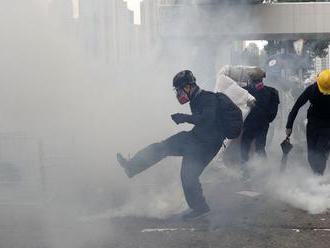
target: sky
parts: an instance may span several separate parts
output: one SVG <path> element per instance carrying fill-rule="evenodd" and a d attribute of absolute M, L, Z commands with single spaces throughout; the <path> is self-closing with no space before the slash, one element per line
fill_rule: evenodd
<path fill-rule="evenodd" d="M 73 18 L 79 18 L 79 0 L 72 0 L 73 8 Z"/>
<path fill-rule="evenodd" d="M 249 40 L 247 41 L 246 42 L 246 46 L 247 46 L 251 43 L 255 43 L 259 48 L 261 51 L 268 42 L 265 40 Z"/>
<path fill-rule="evenodd" d="M 134 13 L 134 23 L 138 25 L 141 24 L 141 20 L 140 3 L 144 0 L 124 0 L 122 1 L 127 2 L 127 5 L 128 9 L 132 10 Z"/>

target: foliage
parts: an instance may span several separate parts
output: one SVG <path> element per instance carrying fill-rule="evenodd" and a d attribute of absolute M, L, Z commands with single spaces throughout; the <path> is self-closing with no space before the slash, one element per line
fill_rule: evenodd
<path fill-rule="evenodd" d="M 316 57 L 324 57 L 328 54 L 328 50 L 327 50 L 330 43 L 330 40 L 305 40 L 304 43 L 303 56 L 307 56 L 311 59 L 313 59 Z M 280 53 L 283 49 L 286 53 L 290 54 L 291 53 L 295 53 L 294 47 L 293 45 L 294 41 L 291 40 L 285 41 L 270 40 L 266 46 L 264 48 L 268 56 L 271 56 Z"/>

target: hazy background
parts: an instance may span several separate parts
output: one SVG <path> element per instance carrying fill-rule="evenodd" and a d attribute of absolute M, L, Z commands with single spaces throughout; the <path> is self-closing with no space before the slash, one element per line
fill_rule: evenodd
<path fill-rule="evenodd" d="M 119 150 L 126 156 L 132 155 L 147 144 L 159 141 L 181 130 L 188 130 L 190 125 L 176 126 L 170 119 L 171 114 L 177 112 L 189 112 L 189 106 L 180 106 L 177 102 L 171 85 L 173 76 L 182 69 L 192 69 L 196 74 L 198 82 L 205 88 L 213 89 L 215 73 L 219 68 L 209 68 L 208 59 L 215 55 L 207 49 L 198 51 L 195 44 L 185 40 L 169 42 L 159 39 L 153 47 L 148 46 L 146 39 L 139 42 L 143 44 L 140 51 L 133 51 L 131 56 L 113 61 L 111 56 L 106 60 L 102 60 L 102 51 L 93 50 L 93 43 L 79 41 L 84 36 L 72 35 L 72 26 L 61 24 L 61 17 L 49 11 L 48 4 L 38 0 L 23 1 L 17 0 L 1 0 L 0 17 L 0 69 L 0 101 L 1 165 L 5 168 L 2 175 L 15 174 L 10 182 L 4 183 L 0 190 L 2 206 L 0 211 L 12 221 L 11 216 L 32 216 L 34 221 L 41 220 L 39 224 L 46 240 L 54 247 L 82 247 L 87 241 L 106 236 L 103 230 L 111 225 L 110 216 L 143 216 L 163 218 L 182 211 L 186 208 L 180 183 L 180 160 L 172 158 L 166 159 L 151 169 L 131 180 L 127 178 L 115 160 L 115 155 Z M 277 171 L 280 155 L 278 144 L 283 137 L 284 129 L 278 129 L 272 145 L 268 148 L 271 165 L 266 168 L 255 162 L 254 183 L 265 188 L 265 193 L 312 213 L 325 212 L 330 206 L 328 176 L 321 178 L 311 175 L 305 159 L 296 163 L 286 175 L 278 176 Z M 227 180 L 237 180 L 239 173 L 236 168 L 223 168 L 214 172 Z M 25 242 L 33 240 L 33 235 L 27 234 L 20 239 L 4 237 L 0 242 L 12 242 L 15 247 L 23 247 Z M 189 22 L 175 23 L 178 32 L 192 32 Z M 25 208 L 20 208 L 25 204 L 39 206 L 33 216 Z M 109 220 L 104 223 L 82 228 L 80 223 L 91 223 L 101 219 Z M 208 195 L 209 201 L 217 202 L 221 197 Z M 221 45 L 217 55 L 221 65 Z M 139 27 L 134 27 L 131 31 L 137 35 Z M 208 180 L 207 174 L 203 180 Z"/>

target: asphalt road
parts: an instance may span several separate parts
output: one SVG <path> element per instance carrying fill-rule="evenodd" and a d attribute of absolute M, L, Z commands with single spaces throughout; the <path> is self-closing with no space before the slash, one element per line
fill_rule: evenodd
<path fill-rule="evenodd" d="M 179 217 L 175 217 L 164 220 L 151 219 L 145 218 L 134 218 L 130 217 L 113 219 L 111 224 L 115 227 L 113 240 L 110 241 L 109 246 L 103 247 L 140 247 L 147 248 L 156 247 L 160 248 L 179 247 L 196 248 L 225 247 L 230 247 L 235 248 L 240 247 L 263 248 L 267 247 L 272 248 L 294 247 L 301 248 L 305 247 L 322 248 L 330 247 L 330 215 L 326 213 L 321 215 L 310 215 L 304 211 L 292 208 L 283 203 L 262 195 L 250 197 L 250 196 L 238 194 L 240 188 L 236 185 L 227 185 L 220 187 L 215 187 L 218 191 L 219 198 L 227 199 L 223 202 L 214 202 L 212 207 L 213 211 L 208 217 L 198 221 L 182 222 Z"/>
<path fill-rule="evenodd" d="M 241 184 L 206 185 L 206 195 L 218 195 L 219 197 L 210 201 L 212 211 L 210 215 L 198 221 L 183 222 L 179 216 L 172 216 L 166 219 L 160 219 L 130 216 L 113 218 L 108 217 L 92 219 L 88 221 L 81 220 L 81 213 L 71 214 L 75 211 L 64 211 L 49 210 L 50 206 L 27 204 L 0 204 L 0 248 L 7 248 L 124 248 L 206 248 L 214 247 L 279 248 L 287 247 L 308 248 L 330 248 L 330 217 L 328 213 L 317 215 L 311 215 L 304 211 L 293 208 L 279 201 L 264 195 L 251 196 L 237 193 L 243 189 Z"/>

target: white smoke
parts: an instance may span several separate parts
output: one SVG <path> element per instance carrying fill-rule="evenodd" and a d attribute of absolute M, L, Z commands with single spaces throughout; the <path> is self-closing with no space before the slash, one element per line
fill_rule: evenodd
<path fill-rule="evenodd" d="M 41 211 L 23 214 L 31 217 L 43 231 L 37 233 L 43 237 L 36 243 L 34 233 L 25 233 L 28 237 L 16 233 L 17 239 L 13 240 L 4 232 L 0 233 L 0 247 L 27 247 L 26 243 L 33 243 L 32 247 L 61 247 L 80 248 L 104 238 L 111 229 L 109 223 L 94 223 L 94 220 L 107 219 L 114 216 L 140 216 L 165 217 L 177 213 L 186 208 L 180 182 L 180 162 L 176 159 L 168 159 L 131 180 L 127 179 L 115 158 L 115 153 L 121 151 L 126 155 L 134 153 L 146 145 L 164 139 L 180 130 L 189 129 L 190 126 L 177 127 L 170 119 L 170 114 L 177 112 L 189 112 L 188 106 L 181 107 L 177 102 L 171 88 L 171 81 L 174 74 L 183 69 L 192 69 L 203 86 L 213 86 L 212 76 L 207 61 L 214 51 L 209 49 L 209 40 L 205 39 L 204 50 L 196 54 L 199 47 L 189 41 L 166 42 L 163 54 L 160 49 L 138 58 L 133 58 L 124 65 L 113 68 L 87 57 L 74 40 L 60 30 L 54 28 L 52 21 L 46 18 L 45 7 L 41 0 L 30 1 L 10 0 L 3 3 L 0 9 L 0 27 L 2 31 L 0 42 L 1 87 L 0 96 L 1 132 L 22 132 L 43 141 L 45 170 L 45 189 L 34 197 L 40 200 Z M 324 212 L 329 206 L 329 200 L 327 179 L 310 176 L 310 171 L 298 169 L 278 177 L 268 176 L 269 182 L 261 182 L 267 185 L 272 185 L 273 194 L 282 200 L 312 213 Z M 189 22 L 173 23 L 183 34 L 191 34 L 190 18 Z M 20 159 L 22 151 L 16 150 L 16 157 Z M 198 31 L 208 28 L 200 24 Z M 2 196 L 6 193 L 2 187 L 0 191 Z M 93 224 L 85 226 L 80 222 Z M 221 61 L 221 51 L 217 54 Z M 16 208 L 9 207 L 12 212 Z M 195 11 L 199 11 L 196 4 Z M 18 197 L 15 201 L 25 197 Z"/>
<path fill-rule="evenodd" d="M 277 201 L 281 201 L 291 206 L 292 207 L 304 210 L 311 214 L 319 214 L 327 212 L 330 208 L 330 176 L 327 169 L 324 176 L 314 175 L 307 161 L 307 156 L 301 155 L 295 154 L 296 150 L 293 150 L 289 155 L 289 160 L 286 169 L 282 172 L 280 172 L 281 155 L 278 151 L 272 151 L 268 154 L 267 165 L 265 163 L 263 159 L 254 158 L 249 162 L 250 170 L 252 175 L 251 182 L 253 188 L 261 193 L 265 194 L 266 197 L 270 197 Z"/>
<path fill-rule="evenodd" d="M 269 178 L 268 184 L 269 188 L 272 192 L 278 199 L 283 201 L 294 207 L 307 211 L 312 214 L 320 214 L 325 212 L 330 209 L 330 178 L 328 174 L 323 176 L 313 175 L 307 164 L 305 168 L 297 166 L 289 170 L 285 173 L 277 176 Z"/>

